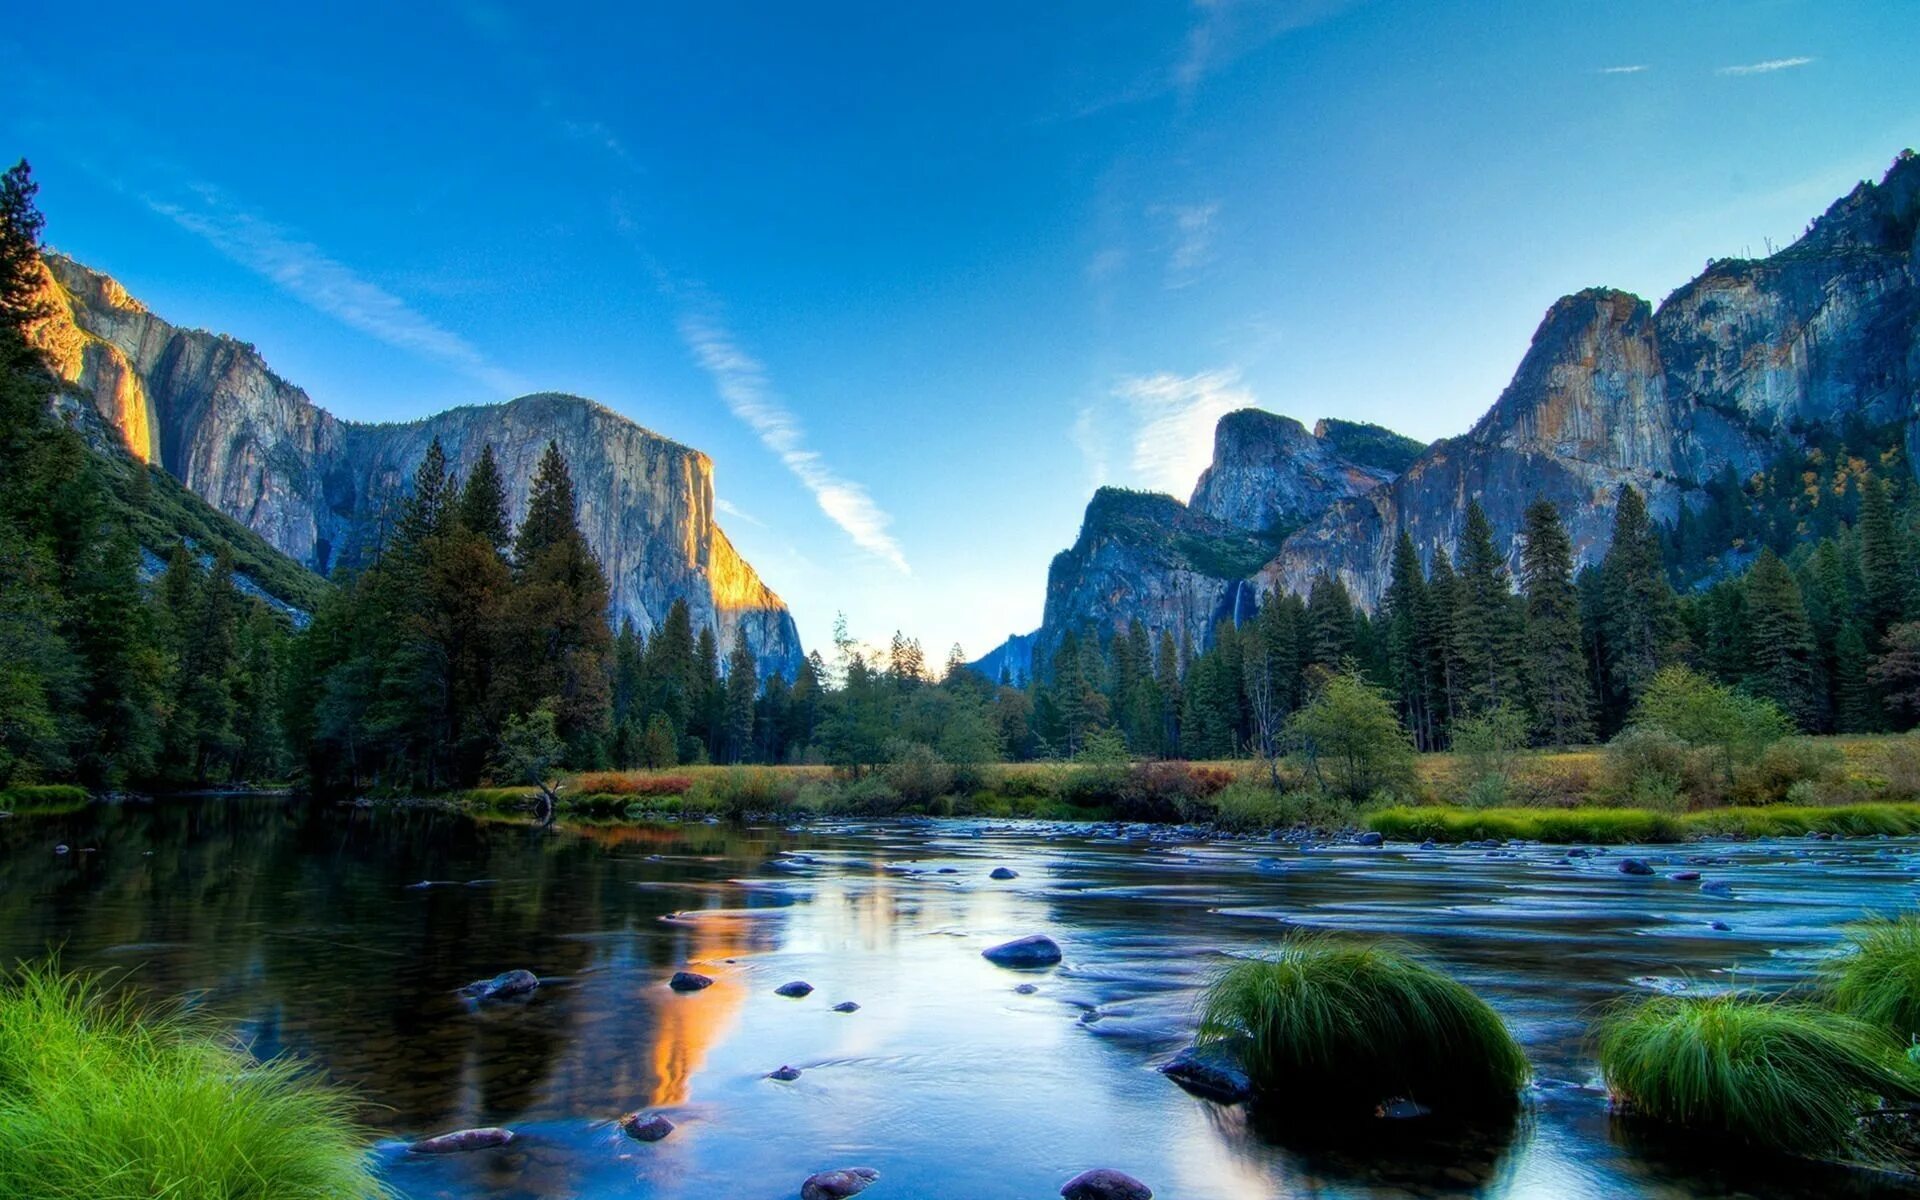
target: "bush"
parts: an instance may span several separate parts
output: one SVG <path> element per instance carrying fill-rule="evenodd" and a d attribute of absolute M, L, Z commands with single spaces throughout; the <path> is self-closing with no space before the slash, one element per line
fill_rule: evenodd
<path fill-rule="evenodd" d="M 77 811 L 90 803 L 90 796 L 85 788 L 73 785 L 43 784 L 39 785 L 15 785 L 0 791 L 0 810 L 21 813 L 53 814 Z"/>
<path fill-rule="evenodd" d="M 1607 745 L 1604 756 L 1604 794 L 1635 806 L 1665 811 L 1680 811 L 1688 784 L 1699 775 L 1693 752 L 1683 740 L 1663 727 L 1641 724 L 1625 729 Z"/>
<path fill-rule="evenodd" d="M 1629 808 L 1526 809 L 1514 808 L 1477 810 L 1439 806 L 1387 808 L 1365 815 L 1363 824 L 1393 840 L 1448 842 L 1495 840 L 1530 840 L 1557 843 L 1671 843 L 1683 840 L 1689 833 L 1681 817 L 1667 813 Z"/>
<path fill-rule="evenodd" d="M 1757 1147 L 1807 1154 L 1830 1154 L 1844 1149 L 1856 1127 L 1856 1115 L 1880 1099 L 1920 1096 L 1885 1034 L 1864 1022 L 1811 1005 L 1728 995 L 1703 998 L 1660 996 L 1607 1016 L 1598 1029 L 1600 1065 L 1614 1102 L 1627 1112 L 1692 1130 L 1717 1134 Z"/>
<path fill-rule="evenodd" d="M 570 785 L 576 792 L 593 794 L 631 796 L 681 796 L 694 787 L 694 780 L 688 776 L 648 774 L 609 771 L 583 773 L 573 778 Z"/>
<path fill-rule="evenodd" d="M 1467 769 L 1470 793 L 1475 785 L 1490 779 L 1499 781 L 1498 794 L 1504 797 L 1507 785 L 1511 782 L 1519 752 L 1525 748 L 1528 738 L 1526 714 L 1517 707 L 1503 701 L 1484 714 L 1459 718 L 1453 725 L 1451 746 Z"/>
<path fill-rule="evenodd" d="M 1133 765 L 1120 780 L 1114 815 L 1123 820 L 1169 822 L 1214 820 L 1216 815 L 1214 797 L 1236 781 L 1233 772 L 1222 768 L 1199 766 L 1182 762 L 1147 762 Z"/>
<path fill-rule="evenodd" d="M 1633 724 L 1661 728 L 1693 746 L 1713 750 L 1724 779 L 1731 784 L 1738 760 L 1754 755 L 1793 732 L 1792 722 L 1775 703 L 1714 683 L 1681 665 L 1662 669 L 1645 690 L 1634 712 Z"/>
<path fill-rule="evenodd" d="M 921 743 L 896 740 L 889 744 L 889 761 L 880 771 L 881 776 L 905 805 L 922 807 L 927 806 L 953 789 L 954 771 L 931 747 Z"/>
<path fill-rule="evenodd" d="M 1886 791 L 1889 799 L 1920 802 L 1920 732 L 1887 741 L 1884 752 L 1884 766 L 1886 781 Z"/>
<path fill-rule="evenodd" d="M 232 1200 L 241 1196 L 296 1200 L 387 1196 L 366 1155 L 368 1140 L 352 1121 L 352 1102 L 286 1059 L 258 1063 L 180 1008 L 146 1009 L 109 997 L 98 983 L 50 969 L 24 968 L 0 981 L 0 1196 L 86 1197 L 90 1200 Z"/>
<path fill-rule="evenodd" d="M 1250 832 L 1299 827 L 1330 829 L 1345 825 L 1353 813 L 1350 807 L 1319 794 L 1299 791 L 1281 792 L 1254 781 L 1237 781 L 1212 796 L 1213 821 L 1219 828 L 1236 832 Z"/>
<path fill-rule="evenodd" d="M 1255 1084 L 1271 1100 L 1312 1109 L 1317 1115 L 1366 1116 L 1383 1100 L 1405 1096 L 1433 1108 L 1459 1111 L 1512 1105 L 1530 1070 L 1524 1055 L 1497 1014 L 1467 988 L 1405 952 L 1377 945 L 1345 944 L 1320 936 L 1297 936 L 1285 944 L 1274 958 L 1239 962 L 1218 975 L 1206 991 L 1199 1038 L 1206 1042 L 1242 1040 L 1244 1064 Z"/>
<path fill-rule="evenodd" d="M 1845 953 L 1825 964 L 1825 972 L 1836 1008 L 1882 1029 L 1902 1043 L 1912 1043 L 1920 1032 L 1920 916 L 1910 914 L 1894 919 L 1865 922 L 1850 929 Z"/>
<path fill-rule="evenodd" d="M 1737 769 L 1731 796 L 1739 802 L 1766 804 L 1787 800 L 1791 791 L 1801 784 L 1801 796 L 1813 797 L 1821 794 L 1818 785 L 1836 779 L 1843 765 L 1844 757 L 1837 745 L 1797 736 L 1768 745 L 1752 763 Z"/>
<path fill-rule="evenodd" d="M 770 767 L 732 767 L 701 776 L 682 796 L 683 810 L 733 818 L 782 812 L 789 808 L 798 789 L 795 781 Z"/>
<path fill-rule="evenodd" d="M 1287 721 L 1288 743 L 1298 750 L 1315 785 L 1358 804 L 1377 790 L 1408 791 L 1414 782 L 1414 750 L 1386 695 L 1356 673 L 1331 676 L 1324 682 L 1312 700 Z"/>
<path fill-rule="evenodd" d="M 1505 806 L 1510 801 L 1513 789 L 1506 777 L 1498 774 L 1485 774 L 1476 779 L 1469 786 L 1463 798 L 1465 805 L 1474 808 L 1489 808 Z"/>

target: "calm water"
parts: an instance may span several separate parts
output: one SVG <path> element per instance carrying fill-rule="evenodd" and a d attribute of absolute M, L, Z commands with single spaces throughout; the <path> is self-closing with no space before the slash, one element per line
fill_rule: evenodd
<path fill-rule="evenodd" d="M 370 1100 L 366 1119 L 396 1139 L 381 1149 L 392 1181 L 409 1197 L 793 1197 L 807 1173 L 850 1164 L 881 1170 L 870 1197 L 1050 1197 L 1077 1170 L 1104 1164 L 1141 1176 L 1165 1200 L 1324 1196 L 1893 1195 L 1897 1186 L 1851 1175 L 1706 1156 L 1684 1144 L 1650 1143 L 1610 1121 L 1583 1035 L 1594 1010 L 1637 988 L 1790 982 L 1832 945 L 1836 923 L 1912 902 L 1920 844 L 1896 840 L 1684 847 L 1669 857 L 1725 856 L 1702 870 L 1735 884 L 1734 898 L 1701 894 L 1694 885 L 1619 875 L 1616 854 L 1567 864 L 1556 851 L 1299 849 L 954 823 L 789 830 L 706 827 L 541 831 L 428 812 L 325 808 L 257 798 L 187 800 L 0 821 L 0 953 L 10 960 L 62 945 L 68 965 L 123 968 L 152 989 L 197 992 L 265 1052 L 289 1051 L 315 1060 Z M 1258 951 L 1289 925 L 1400 935 L 1421 945 L 1501 1009 L 1531 1053 L 1539 1080 L 1511 1125 L 1468 1130 L 1372 1125 L 1343 1145 L 1298 1129 L 1250 1129 L 1241 1113 L 1189 1097 L 1152 1069 L 1188 1040 L 1196 986 L 1225 954 Z M 486 1123 L 508 1125 L 522 1136 L 503 1150 L 437 1159 L 407 1158 L 397 1141 Z M 1043 973 L 1006 972 L 979 957 L 982 947 L 1028 932 L 1049 932 L 1065 947 L 1065 964 Z M 518 966 L 546 980 L 531 1000 L 476 1009 L 454 993 L 464 983 Z M 626 1141 L 610 1121 L 637 1107 L 665 1110 L 680 1129 L 651 1147 Z M 708 991 L 678 996 L 664 981 L 689 964 L 718 980 Z M 804 1001 L 772 994 L 793 978 L 818 988 Z M 784 1063 L 804 1069 L 794 1084 L 763 1078 Z M 987 878 L 1001 864 L 1020 872 L 1008 883 Z"/>

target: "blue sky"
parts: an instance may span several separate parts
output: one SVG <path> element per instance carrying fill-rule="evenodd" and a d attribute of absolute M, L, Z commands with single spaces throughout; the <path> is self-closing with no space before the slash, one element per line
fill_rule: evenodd
<path fill-rule="evenodd" d="M 1424 439 L 1462 431 L 1499 393 L 1552 300 L 1587 285 L 1619 285 L 1657 300 L 1715 256 L 1763 253 L 1920 137 L 1920 16 L 1911 0 L 1627 0 L 1619 4 L 1342 2 L 846 4 L 154 6 L 96 2 L 39 9 L 27 41 L 0 42 L 0 152 L 34 160 L 52 244 L 116 276 L 166 318 L 239 336 L 344 418 L 387 421 L 548 388 L 583 393 L 713 457 L 729 535 L 794 610 L 808 645 L 823 645 L 839 610 L 863 638 L 915 633 L 936 662 L 956 640 L 973 656 L 1039 622 L 1048 559 L 1073 539 L 1089 491 L 1102 481 L 1188 493 L 1219 413 L 1243 405 L 1380 422 Z"/>

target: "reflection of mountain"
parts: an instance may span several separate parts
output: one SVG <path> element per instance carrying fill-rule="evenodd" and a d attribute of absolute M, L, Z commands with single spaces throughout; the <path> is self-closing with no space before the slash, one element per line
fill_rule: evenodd
<path fill-rule="evenodd" d="M 670 919 L 670 925 L 686 930 L 689 938 L 684 957 L 688 967 L 714 978 L 714 984 L 698 992 L 681 994 L 656 985 L 648 990 L 656 1015 L 650 1058 L 653 1070 L 653 1087 L 647 1104 L 654 1107 L 684 1104 L 690 1097 L 690 1081 L 712 1049 L 725 1039 L 737 1022 L 747 990 L 739 978 L 724 969 L 724 960 L 770 946 L 765 922 L 738 911 L 711 910 Z"/>

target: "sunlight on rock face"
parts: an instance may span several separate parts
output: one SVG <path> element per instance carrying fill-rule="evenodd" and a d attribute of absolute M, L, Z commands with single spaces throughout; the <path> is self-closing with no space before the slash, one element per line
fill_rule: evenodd
<path fill-rule="evenodd" d="M 75 297 L 60 284 L 42 262 L 39 268 L 42 282 L 36 297 L 46 306 L 47 315 L 28 328 L 29 342 L 43 352 L 50 367 L 61 380 L 90 389 L 98 413 L 123 434 L 128 451 L 141 463 L 151 463 L 155 456 L 155 438 L 150 401 L 134 365 L 120 349 L 81 329 L 74 319 Z M 146 311 L 113 280 L 106 279 L 101 298 L 110 308 L 138 316 Z"/>
<path fill-rule="evenodd" d="M 754 952 L 764 942 L 752 917 L 730 910 L 690 914 L 681 921 L 690 930 L 691 942 L 685 957 L 690 968 L 713 978 L 712 985 L 696 992 L 678 993 L 666 989 L 661 980 L 649 988 L 648 998 L 656 1007 L 654 1039 L 650 1052 L 654 1081 L 648 1103 L 650 1107 L 680 1105 L 690 1098 L 690 1082 L 710 1052 L 732 1032 L 747 994 L 745 983 L 727 968 L 724 960 Z"/>

